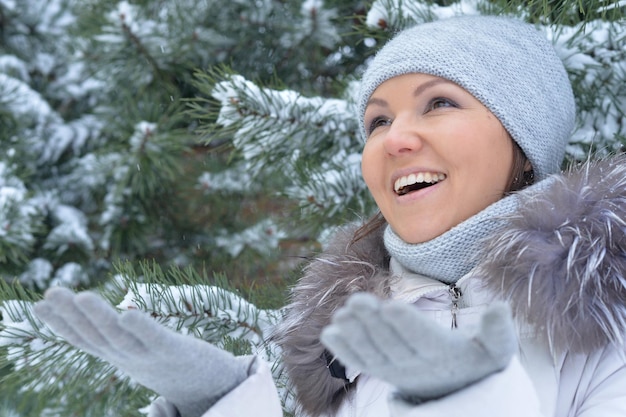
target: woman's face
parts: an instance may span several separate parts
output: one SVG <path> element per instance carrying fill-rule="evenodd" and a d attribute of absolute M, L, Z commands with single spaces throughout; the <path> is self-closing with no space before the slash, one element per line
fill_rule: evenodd
<path fill-rule="evenodd" d="M 407 243 L 419 243 L 431 240 L 482 210 L 502 197 L 509 179 L 513 161 L 513 142 L 497 118 L 475 98 L 461 87 L 445 79 L 424 74 L 409 74 L 395 77 L 381 84 L 370 97 L 365 113 L 365 129 L 368 136 L 362 156 L 362 173 L 368 187 L 383 215 L 394 231 Z"/>

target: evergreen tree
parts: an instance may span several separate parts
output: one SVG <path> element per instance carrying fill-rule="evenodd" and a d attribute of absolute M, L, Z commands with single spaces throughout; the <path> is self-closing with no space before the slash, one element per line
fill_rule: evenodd
<path fill-rule="evenodd" d="M 510 14 L 538 24 L 555 43 L 573 80 L 579 112 L 579 126 L 567 150 L 570 163 L 621 150 L 626 139 L 626 37 L 623 2 L 559 0 L 528 1 L 472 0 L 379 0 L 367 4 L 343 0 L 271 1 L 51 0 L 0 0 L 0 139 L 4 152 L 0 157 L 0 373 L 5 405 L 1 415 L 138 415 L 154 394 L 133 384 L 123 374 L 67 345 L 32 316 L 32 303 L 47 286 L 92 287 L 120 309 L 139 308 L 148 311 L 163 324 L 207 340 L 236 353 L 257 353 L 272 363 L 287 414 L 292 410 L 291 395 L 280 368 L 279 351 L 265 339 L 280 316 L 283 295 L 265 298 L 270 276 L 289 276 L 285 269 L 297 266 L 278 257 L 278 245 L 301 240 L 315 247 L 339 224 L 371 215 L 374 207 L 360 178 L 360 150 L 362 146 L 354 105 L 358 77 L 368 57 L 397 30 L 410 25 L 457 14 Z M 232 283 L 254 280 L 264 284 L 247 290 L 245 300 Z"/>

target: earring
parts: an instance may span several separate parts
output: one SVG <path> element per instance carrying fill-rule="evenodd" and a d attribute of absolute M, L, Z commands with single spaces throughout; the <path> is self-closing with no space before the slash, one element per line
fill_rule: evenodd
<path fill-rule="evenodd" d="M 530 170 L 528 171 L 524 171 L 523 178 L 524 182 L 524 186 L 528 186 L 534 183 L 534 170 Z"/>

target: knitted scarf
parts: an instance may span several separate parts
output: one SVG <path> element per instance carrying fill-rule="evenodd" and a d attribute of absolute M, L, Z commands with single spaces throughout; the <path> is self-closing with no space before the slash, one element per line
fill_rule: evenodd
<path fill-rule="evenodd" d="M 472 270 L 479 262 L 480 247 L 486 238 L 504 229 L 508 222 L 505 218 L 514 212 L 518 205 L 518 194 L 512 194 L 498 201 L 439 236 L 427 242 L 415 244 L 406 243 L 388 225 L 384 233 L 384 244 L 390 255 L 405 268 L 415 273 L 449 284 L 453 283 Z"/>

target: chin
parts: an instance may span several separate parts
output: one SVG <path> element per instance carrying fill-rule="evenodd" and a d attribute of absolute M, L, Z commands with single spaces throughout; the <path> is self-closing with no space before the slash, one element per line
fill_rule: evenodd
<path fill-rule="evenodd" d="M 413 234 L 407 235 L 403 234 L 399 234 L 400 238 L 407 243 L 411 244 L 415 244 L 424 243 L 433 239 L 441 234 L 434 233 L 430 234 L 420 233 L 418 234 Z"/>

